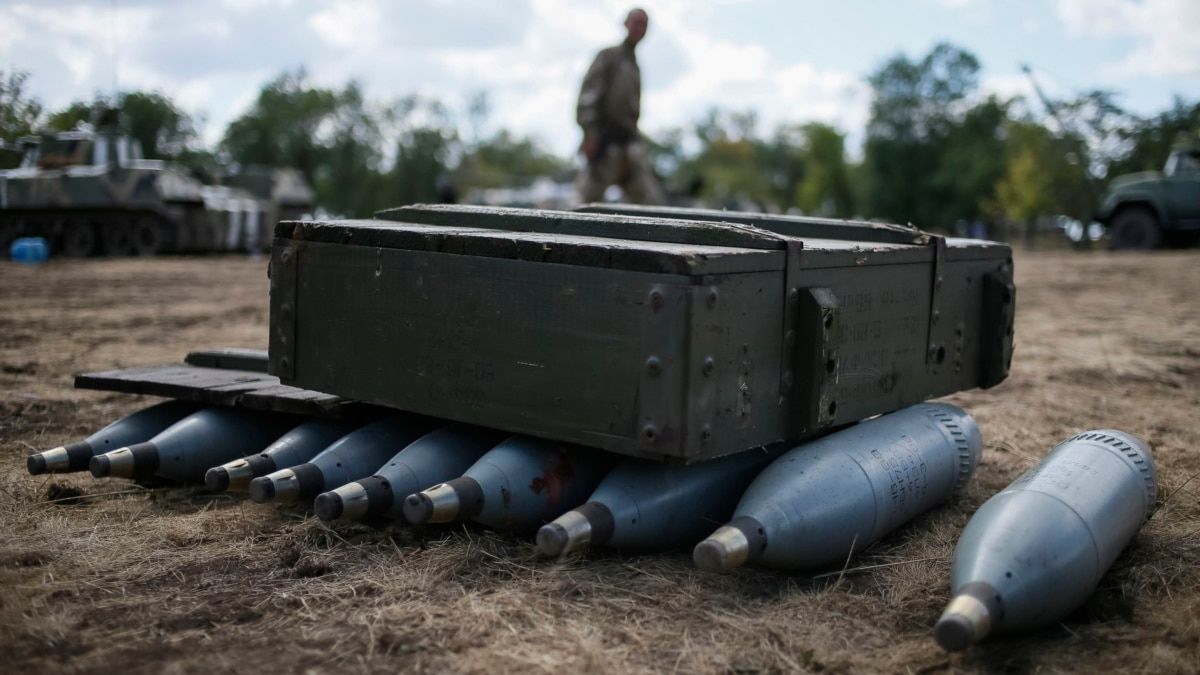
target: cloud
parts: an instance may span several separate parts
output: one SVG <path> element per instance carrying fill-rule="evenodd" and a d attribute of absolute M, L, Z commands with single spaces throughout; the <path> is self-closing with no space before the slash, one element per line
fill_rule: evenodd
<path fill-rule="evenodd" d="M 1133 42 L 1132 49 L 1122 57 L 1104 66 L 1104 71 L 1111 76 L 1131 79 L 1144 76 L 1165 78 L 1170 77 L 1200 77 L 1200 2 L 1194 0 L 1058 0 L 1056 14 L 1071 36 L 1126 39 Z"/>
<path fill-rule="evenodd" d="M 159 89 L 203 122 L 205 141 L 215 144 L 227 123 L 250 107 L 263 83 L 282 71 L 302 66 L 323 86 L 340 87 L 352 79 L 361 82 L 369 98 L 385 103 L 411 93 L 435 97 L 459 111 L 471 93 L 484 90 L 491 94 L 491 128 L 505 127 L 535 137 L 555 153 L 571 153 L 578 141 L 573 109 L 580 79 L 598 49 L 620 41 L 628 0 L 507 0 L 501 4 L 465 0 L 392 1 L 384 0 L 196 0 L 186 3 L 122 0 L 114 14 L 109 4 L 79 0 L 44 0 L 0 4 L 0 64 L 32 73 L 30 89 L 52 109 L 111 89 L 114 58 L 121 89 Z M 761 44 L 724 37 L 705 28 L 719 6 L 682 0 L 648 0 L 643 3 L 651 15 L 650 34 L 638 51 L 643 71 L 643 128 L 651 132 L 692 123 L 712 107 L 757 111 L 764 130 L 785 122 L 826 121 L 858 134 L 865 123 L 870 94 L 858 74 L 773 54 Z"/>
<path fill-rule="evenodd" d="M 645 92 L 643 105 L 645 128 L 652 130 L 685 124 L 700 118 L 709 108 L 718 107 L 739 111 L 752 110 L 757 113 L 761 130 L 769 130 L 781 124 L 820 121 L 835 125 L 852 136 L 850 145 L 854 147 L 868 117 L 870 89 L 858 74 L 834 68 L 820 68 L 804 60 L 782 61 L 772 57 L 770 51 L 760 44 L 733 42 L 702 30 L 703 19 L 690 4 L 671 4 L 668 21 L 659 22 L 667 42 L 677 50 L 678 73 L 672 80 Z M 650 82 L 657 64 L 649 58 L 640 59 Z"/>

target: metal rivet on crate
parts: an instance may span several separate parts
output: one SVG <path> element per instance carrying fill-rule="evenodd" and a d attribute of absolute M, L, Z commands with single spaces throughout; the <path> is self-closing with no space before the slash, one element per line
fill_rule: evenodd
<path fill-rule="evenodd" d="M 656 377 L 662 373 L 662 365 L 660 359 L 655 356 L 650 356 L 646 362 L 646 372 L 652 377 Z"/>
<path fill-rule="evenodd" d="M 710 356 L 704 358 L 702 367 L 702 371 L 705 376 L 710 376 L 714 370 L 715 364 L 714 359 Z"/>

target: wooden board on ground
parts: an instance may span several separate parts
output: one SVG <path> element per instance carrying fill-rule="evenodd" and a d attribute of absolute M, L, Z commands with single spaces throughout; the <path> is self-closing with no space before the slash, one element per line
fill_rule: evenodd
<path fill-rule="evenodd" d="M 349 419 L 369 415 L 378 407 L 328 394 L 280 384 L 278 377 L 265 373 L 265 352 L 253 350 L 221 350 L 213 352 L 194 352 L 188 355 L 188 363 L 133 368 L 81 374 L 74 379 L 76 388 L 158 396 L 213 405 L 296 414 L 331 419 Z M 245 366 L 241 368 L 228 367 L 234 364 Z"/>

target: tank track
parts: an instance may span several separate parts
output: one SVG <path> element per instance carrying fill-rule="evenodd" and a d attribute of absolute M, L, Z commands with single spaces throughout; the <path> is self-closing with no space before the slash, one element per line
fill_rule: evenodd
<path fill-rule="evenodd" d="M 14 209 L 0 211 L 0 250 L 6 255 L 11 243 L 20 237 L 43 237 L 54 255 L 73 258 L 102 257 L 144 257 L 173 253 L 200 253 L 223 250 L 219 229 L 209 220 L 202 204 L 170 204 L 166 213 L 148 209 Z"/>

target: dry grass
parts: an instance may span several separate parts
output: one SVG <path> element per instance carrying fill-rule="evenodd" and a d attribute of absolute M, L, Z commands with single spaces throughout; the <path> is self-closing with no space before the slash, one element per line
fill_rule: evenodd
<path fill-rule="evenodd" d="M 57 263 L 31 270 L 0 263 L 0 557 L 0 672 L 150 672 L 394 670 L 661 672 L 917 672 L 962 670 L 1200 672 L 1200 306 L 1200 255 L 1193 253 L 1120 256 L 1059 253 L 1018 256 L 1018 350 L 1012 377 L 998 388 L 951 397 L 977 416 L 987 443 L 980 472 L 965 493 L 837 569 L 818 577 L 749 570 L 725 578 L 695 572 L 686 554 L 632 557 L 606 552 L 564 562 L 539 561 L 529 541 L 470 528 L 422 531 L 324 525 L 300 510 L 278 510 L 189 489 L 151 489 L 81 476 L 36 478 L 25 475 L 23 455 L 76 437 L 146 403 L 130 397 L 72 390 L 71 375 L 77 371 L 177 360 L 187 348 L 264 345 L 267 285 L 262 262 L 231 259 Z M 1083 608 L 1057 627 L 1031 635 L 998 638 L 963 656 L 946 656 L 933 645 L 928 631 L 946 599 L 950 555 L 958 533 L 976 507 L 1069 434 L 1104 425 L 1125 429 L 1151 442 L 1160 468 L 1162 505 Z"/>

